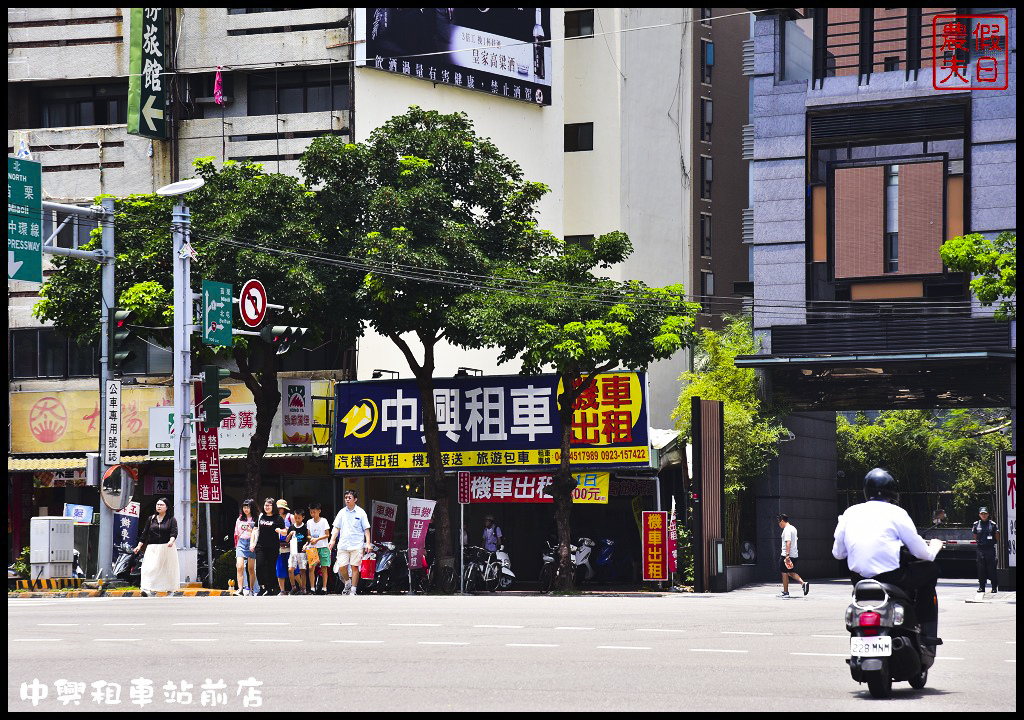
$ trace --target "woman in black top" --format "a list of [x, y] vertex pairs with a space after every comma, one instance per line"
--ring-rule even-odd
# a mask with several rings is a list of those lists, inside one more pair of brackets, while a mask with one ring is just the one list
[[264, 511], [257, 519], [258, 537], [255, 549], [256, 557], [256, 573], [260, 588], [258, 595], [275, 595], [280, 593], [276, 575], [276, 568], [279, 551], [280, 538], [287, 534], [284, 521], [275, 511], [275, 499], [267, 498], [264, 504]]
[[141, 570], [141, 589], [144, 596], [159, 592], [170, 592], [179, 588], [180, 576], [179, 563], [175, 543], [178, 532], [176, 519], [168, 514], [169, 504], [166, 498], [160, 498], [156, 504], [156, 512], [148, 518], [134, 552], [138, 553], [145, 548], [145, 554]]

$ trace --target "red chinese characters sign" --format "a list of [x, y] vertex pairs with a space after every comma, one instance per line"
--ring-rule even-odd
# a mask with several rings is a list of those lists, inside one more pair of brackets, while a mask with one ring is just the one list
[[668, 581], [667, 542], [668, 530], [667, 513], [663, 511], [644, 511], [642, 515], [643, 541], [643, 581]]
[[216, 427], [208, 429], [197, 424], [196, 435], [196, 444], [198, 501], [202, 503], [222, 503], [222, 493], [219, 457], [218, 431]]
[[978, 90], [983, 89], [1004, 90], [1008, 88], [1009, 73], [1007, 32], [1009, 19], [1006, 15], [938, 14], [932, 20], [932, 53], [933, 87], [939, 90]]
[[371, 541], [375, 543], [393, 541], [397, 515], [398, 505], [375, 500], [371, 504]]
[[[553, 497], [545, 492], [554, 479], [551, 474], [510, 473], [504, 474], [474, 474], [468, 480], [468, 503], [553, 503]], [[609, 495], [609, 473], [594, 472], [573, 474], [578, 486], [573, 491], [573, 502], [579, 504], [607, 504]]]

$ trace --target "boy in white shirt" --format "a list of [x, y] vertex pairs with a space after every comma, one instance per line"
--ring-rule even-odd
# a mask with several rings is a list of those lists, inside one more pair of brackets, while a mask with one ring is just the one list
[[[327, 594], [329, 568], [331, 564], [331, 551], [328, 545], [330, 525], [327, 519], [321, 517], [321, 503], [314, 502], [309, 505], [311, 518], [307, 523], [310, 547], [315, 548], [318, 552], [322, 586], [315, 594]], [[311, 579], [311, 590], [315, 588], [315, 571]]]

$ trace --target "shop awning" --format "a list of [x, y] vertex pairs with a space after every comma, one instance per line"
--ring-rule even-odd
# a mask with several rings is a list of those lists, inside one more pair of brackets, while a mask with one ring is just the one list
[[[86, 470], [86, 458], [84, 454], [72, 456], [8, 456], [8, 472], [36, 472], [66, 470]], [[138, 464], [148, 461], [148, 455], [124, 455], [120, 461], [125, 464]]]

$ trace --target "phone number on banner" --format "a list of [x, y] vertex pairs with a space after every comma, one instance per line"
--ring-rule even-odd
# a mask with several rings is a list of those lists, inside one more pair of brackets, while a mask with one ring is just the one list
[[[453, 452], [442, 452], [442, 465], [447, 468], [466, 468], [558, 465], [561, 460], [561, 449], [546, 450]], [[334, 470], [396, 470], [426, 468], [428, 464], [426, 453], [380, 453], [370, 454], [361, 453], [357, 454], [335, 454]], [[633, 447], [580, 449], [571, 451], [571, 462], [579, 464], [614, 464], [647, 465], [650, 457], [649, 450], [646, 446]]]

